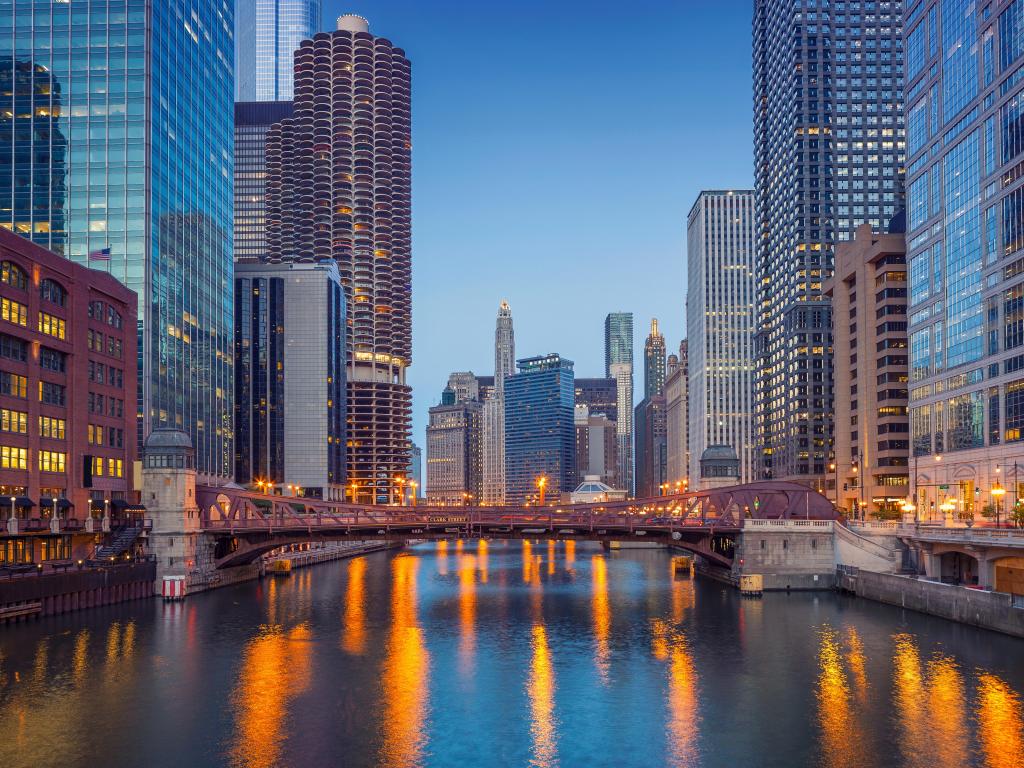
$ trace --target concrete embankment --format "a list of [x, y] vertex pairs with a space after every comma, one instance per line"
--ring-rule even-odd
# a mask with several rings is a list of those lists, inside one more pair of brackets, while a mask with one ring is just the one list
[[925, 579], [846, 568], [841, 569], [837, 577], [837, 586], [858, 596], [967, 624], [1024, 638], [1024, 601], [1009, 594], [961, 587]]
[[88, 567], [60, 572], [48, 571], [0, 579], [0, 624], [38, 616], [53, 615], [151, 597], [156, 565], [151, 560], [110, 566]]

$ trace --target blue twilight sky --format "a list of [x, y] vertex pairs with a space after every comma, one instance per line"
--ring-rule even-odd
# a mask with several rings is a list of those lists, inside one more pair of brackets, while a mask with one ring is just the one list
[[492, 374], [494, 320], [500, 300], [508, 299], [514, 314], [517, 357], [556, 352], [575, 361], [576, 376], [603, 375], [603, 319], [608, 311], [633, 311], [638, 357], [652, 316], [658, 318], [671, 352], [685, 334], [686, 216], [701, 188], [743, 188], [752, 185], [751, 0], [324, 0], [324, 29], [334, 29], [336, 16], [350, 11], [367, 17], [371, 31], [405, 49], [413, 64], [413, 363], [409, 378], [414, 390], [415, 443], [423, 446], [427, 407], [436, 403], [450, 371], [471, 370], [480, 375]]

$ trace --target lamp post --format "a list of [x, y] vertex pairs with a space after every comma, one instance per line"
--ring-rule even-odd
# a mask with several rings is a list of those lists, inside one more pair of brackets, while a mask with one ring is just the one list
[[997, 483], [990, 491], [990, 495], [995, 498], [996, 504], [997, 528], [1001, 527], [1002, 496], [1006, 493], [1005, 489]]
[[404, 505], [405, 496], [404, 486], [406, 482], [404, 476], [395, 476], [394, 481], [396, 485], [397, 505]]
[[10, 498], [11, 506], [11, 510], [10, 519], [13, 520], [16, 516], [15, 508], [16, 500], [17, 496], [11, 496]]
[[543, 507], [545, 504], [545, 491], [547, 482], [547, 478], [544, 476], [542, 476], [537, 479], [536, 483], [539, 490], [539, 506]]
[[417, 494], [416, 490], [418, 487], [418, 483], [414, 480], [409, 483], [410, 488], [411, 500], [411, 506], [414, 507], [416, 506], [417, 498]]

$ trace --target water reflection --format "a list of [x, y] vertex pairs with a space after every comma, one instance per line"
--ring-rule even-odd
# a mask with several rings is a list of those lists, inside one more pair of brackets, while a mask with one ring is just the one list
[[473, 672], [473, 664], [476, 647], [476, 558], [471, 555], [464, 555], [460, 558], [459, 571], [459, 614], [460, 624], [459, 669], [464, 677], [470, 677]]
[[545, 626], [541, 623], [535, 623], [532, 628], [532, 656], [527, 689], [530, 706], [532, 750], [530, 765], [540, 768], [551, 768], [557, 765], [556, 725], [554, 711], [555, 680], [550, 657], [550, 651]]
[[1005, 682], [995, 675], [983, 672], [978, 677], [976, 714], [979, 730], [978, 736], [988, 767], [993, 768], [1019, 768], [1024, 765], [1024, 723], [1020, 698]]
[[441, 539], [436, 542], [436, 554], [438, 575], [445, 576], [448, 574], [448, 544], [447, 540]]
[[855, 627], [849, 626], [846, 631], [847, 660], [858, 701], [862, 704], [866, 702], [868, 687], [863, 643]]
[[477, 549], [480, 577], [480, 581], [484, 584], [488, 583], [488, 553], [489, 545], [486, 539], [478, 540]]
[[235, 712], [235, 733], [229, 749], [230, 764], [239, 768], [271, 768], [280, 764], [283, 746], [288, 734], [286, 719], [291, 700], [306, 690], [310, 682], [311, 652], [311, 633], [308, 625], [300, 624], [286, 631], [280, 626], [263, 626], [258, 635], [249, 642], [243, 653], [239, 679], [232, 698]]
[[894, 687], [896, 719], [901, 733], [900, 745], [903, 750], [905, 764], [911, 768], [930, 766], [947, 766], [951, 768], [966, 764], [969, 754], [964, 682], [960, 672], [952, 657], [937, 653], [923, 667], [915, 639], [906, 633], [894, 637]]
[[428, 711], [429, 659], [422, 628], [418, 625], [416, 576], [420, 561], [418, 557], [410, 555], [399, 555], [391, 561], [392, 580], [391, 597], [391, 623], [381, 674], [383, 697], [383, 708], [381, 725], [383, 733], [382, 763], [390, 768], [419, 765], [423, 759], [426, 743], [425, 723]]
[[531, 583], [534, 569], [534, 560], [532, 552], [532, 543], [526, 539], [522, 543], [522, 581], [527, 584]]
[[366, 608], [365, 601], [367, 561], [365, 557], [358, 557], [349, 562], [347, 574], [348, 578], [346, 589], [343, 623], [342, 648], [351, 654], [360, 655], [366, 652]]
[[831, 627], [823, 627], [819, 633], [817, 698], [818, 704], [822, 759], [823, 765], [830, 767], [866, 765], [866, 758], [859, 721], [851, 706], [850, 695], [846, 673], [843, 668], [841, 651], [837, 634]]
[[667, 663], [668, 681], [666, 697], [667, 714], [666, 725], [666, 738], [668, 746], [668, 764], [680, 768], [700, 765], [699, 734], [699, 710], [697, 672], [685, 633], [677, 628], [675, 619], [672, 624], [663, 619], [654, 619], [651, 623], [652, 653], [655, 659]]
[[594, 632], [596, 642], [595, 661], [601, 681], [607, 685], [609, 674], [609, 639], [611, 627], [611, 613], [608, 595], [607, 574], [607, 565], [603, 555], [593, 555], [592, 560], [592, 609]]

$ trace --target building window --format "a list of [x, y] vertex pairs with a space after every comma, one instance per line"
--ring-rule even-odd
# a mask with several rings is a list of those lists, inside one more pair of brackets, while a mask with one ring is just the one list
[[39, 467], [40, 471], [44, 472], [65, 473], [65, 468], [66, 454], [62, 452], [58, 452], [46, 450], [39, 451]]
[[40, 347], [40, 367], [51, 371], [63, 373], [66, 371], [66, 354], [46, 347]]
[[0, 431], [27, 434], [27, 422], [28, 414], [25, 412], [4, 408], [0, 410]]
[[27, 342], [9, 335], [0, 333], [0, 357], [22, 362], [27, 361]]
[[0, 263], [0, 281], [6, 284], [24, 291], [27, 286], [27, 273], [17, 265], [9, 261], [5, 260]]
[[42, 333], [52, 336], [59, 339], [65, 339], [66, 333], [66, 327], [65, 320], [44, 312], [39, 312], [38, 319], [38, 330]]
[[103, 445], [104, 441], [103, 437], [104, 427], [99, 425], [88, 424], [87, 431], [88, 444], [93, 445]]
[[62, 385], [49, 382], [39, 381], [39, 402], [49, 405], [64, 406], [66, 398], [66, 388]]
[[39, 416], [39, 429], [41, 437], [50, 439], [65, 440], [65, 429], [66, 423], [64, 419], [47, 416]]
[[102, 457], [93, 457], [93, 475], [99, 477], [104, 475], [104, 462]]
[[26, 377], [4, 371], [0, 371], [0, 395], [6, 395], [25, 399], [27, 396], [27, 379]]
[[67, 295], [65, 289], [58, 283], [51, 279], [45, 279], [41, 281], [40, 290], [40, 295], [43, 300], [56, 304], [62, 307], [66, 306], [66, 299]]
[[0, 319], [4, 320], [23, 327], [27, 327], [27, 306], [18, 302], [5, 298], [0, 299]]
[[27, 470], [27, 449], [11, 446], [0, 446], [0, 468], [6, 469]]

